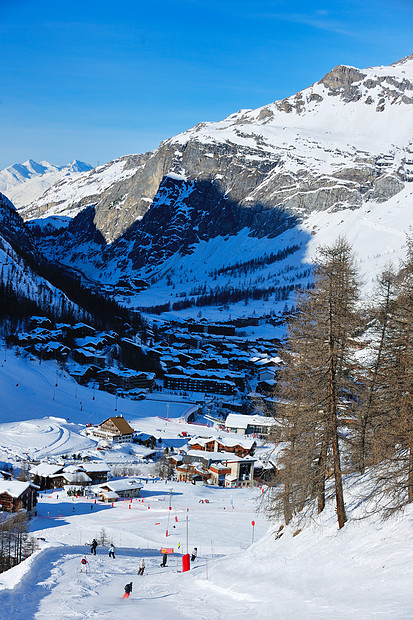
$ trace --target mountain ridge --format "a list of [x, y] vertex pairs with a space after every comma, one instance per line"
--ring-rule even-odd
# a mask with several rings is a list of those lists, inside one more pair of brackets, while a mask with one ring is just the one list
[[[353, 213], [366, 221], [382, 212], [381, 205], [391, 204], [400, 194], [406, 202], [404, 221], [413, 221], [411, 187], [413, 169], [413, 55], [389, 65], [362, 69], [341, 65], [334, 68], [316, 83], [288, 98], [253, 110], [241, 110], [220, 121], [201, 123], [161, 143], [155, 151], [141, 155], [125, 156], [80, 176], [73, 181], [62, 181], [47, 191], [44, 196], [21, 211], [38, 231], [38, 243], [47, 258], [76, 268], [96, 282], [115, 286], [117, 281], [126, 277], [137, 277], [158, 284], [163, 281], [165, 299], [177, 300], [179, 294], [167, 287], [173, 263], [184, 270], [179, 278], [187, 282], [186, 288], [174, 282], [181, 298], [187, 299], [190, 290], [206, 286], [223, 286], [222, 282], [211, 283], [203, 266], [199, 265], [197, 286], [189, 286], [191, 266], [183, 267], [186, 255], [201, 256], [197, 249], [222, 237], [221, 250], [215, 248], [217, 267], [241, 260], [243, 252], [249, 255], [248, 247], [255, 245], [259, 254], [278, 252], [292, 229], [309, 248], [324, 238], [323, 226], [331, 229], [330, 221], [339, 235], [340, 221], [354, 221]], [[242, 282], [226, 282], [225, 286], [258, 287], [261, 276], [258, 272]], [[243, 244], [230, 257], [225, 249], [228, 237], [238, 235]], [[149, 290], [130, 294], [127, 303], [141, 305], [140, 300], [148, 298]], [[271, 287], [282, 287], [282, 276], [267, 273]], [[398, 231], [388, 249], [382, 248], [383, 256], [394, 252]], [[284, 265], [298, 273], [301, 266]], [[46, 232], [57, 225], [61, 232]], [[379, 230], [376, 221], [369, 229]]]
[[78, 160], [74, 160], [63, 166], [58, 166], [43, 159], [40, 163], [28, 158], [27, 162], [14, 164], [0, 171], [0, 192], [6, 195], [19, 208], [41, 196], [49, 187], [65, 176], [72, 176], [92, 169], [92, 166]]

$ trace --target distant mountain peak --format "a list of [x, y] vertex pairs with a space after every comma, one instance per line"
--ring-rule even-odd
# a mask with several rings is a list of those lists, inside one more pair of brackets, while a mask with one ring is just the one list
[[94, 168], [88, 164], [75, 159], [70, 163], [63, 166], [58, 166], [43, 159], [40, 163], [30, 158], [22, 164], [18, 163], [12, 165], [0, 171], [0, 192], [4, 193], [18, 208], [33, 201], [41, 195], [50, 187], [59, 181], [63, 177], [92, 170]]
[[65, 167], [70, 169], [76, 172], [85, 172], [89, 171], [93, 169], [93, 166], [82, 161], [75, 159], [74, 159], [66, 166]]
[[401, 59], [390, 64], [389, 66], [396, 66], [403, 65], [409, 62], [413, 62], [413, 54], [411, 54]]

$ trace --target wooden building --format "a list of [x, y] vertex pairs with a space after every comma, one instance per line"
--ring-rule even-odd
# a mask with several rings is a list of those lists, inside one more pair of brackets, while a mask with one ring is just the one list
[[26, 482], [15, 480], [0, 480], [0, 503], [2, 511], [13, 513], [18, 511], [24, 509], [31, 515], [36, 515], [37, 497], [39, 487], [31, 482]]
[[96, 426], [90, 427], [87, 429], [87, 433], [110, 441], [114, 443], [123, 443], [132, 442], [134, 431], [123, 416], [113, 416], [108, 418], [100, 424]]

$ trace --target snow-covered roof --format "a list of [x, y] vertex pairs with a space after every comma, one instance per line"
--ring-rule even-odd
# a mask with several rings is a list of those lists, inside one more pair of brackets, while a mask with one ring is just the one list
[[64, 468], [64, 473], [75, 473], [83, 471], [85, 471], [82, 465], [80, 464], [78, 465], [69, 465]]
[[243, 457], [239, 457], [232, 453], [223, 451], [221, 452], [216, 452], [200, 450], [188, 450], [187, 455], [191, 457], [194, 457], [217, 462], [225, 461], [226, 462], [253, 461], [257, 460], [253, 457], [249, 456]]
[[101, 489], [99, 493], [99, 495], [101, 495], [105, 498], [109, 500], [115, 500], [119, 499], [119, 495], [116, 492], [112, 491], [108, 491], [103, 489]]
[[87, 472], [93, 473], [94, 472], [106, 472], [110, 471], [110, 467], [104, 462], [100, 462], [102, 463], [85, 463], [82, 465], [83, 469]]
[[224, 446], [228, 447], [232, 447], [239, 446], [249, 450], [252, 448], [255, 442], [254, 439], [246, 439], [242, 438], [238, 439], [234, 439], [229, 437], [221, 437], [216, 439], [217, 442]]
[[40, 488], [39, 487], [30, 482], [21, 481], [15, 480], [0, 480], [0, 494], [5, 493], [12, 497], [17, 498], [21, 496], [29, 487], [36, 489]]
[[74, 483], [78, 483], [82, 482], [85, 483], [89, 483], [93, 481], [85, 472], [81, 471], [77, 471], [75, 472], [63, 472], [60, 474], [56, 474], [50, 477], [54, 478], [62, 476], [69, 484]]
[[272, 426], [278, 423], [272, 417], [266, 416], [253, 415], [233, 414], [229, 414], [226, 419], [225, 424], [226, 428], [241, 428], [246, 429], [248, 425], [261, 426]]
[[64, 468], [55, 464], [51, 464], [43, 462], [37, 465], [32, 467], [28, 472], [33, 475], [37, 475], [41, 477], [47, 477], [57, 473], [61, 471]]
[[188, 445], [190, 446], [194, 444], [197, 444], [203, 446], [212, 441], [215, 441], [215, 438], [211, 437], [201, 437], [197, 436], [190, 439], [189, 438]]
[[210, 469], [221, 470], [227, 470], [228, 468], [227, 466], [223, 465], [224, 464], [217, 462], [219, 463], [213, 463], [215, 464], [211, 465]]
[[100, 489], [108, 488], [110, 490], [116, 492], [120, 492], [126, 490], [139, 489], [143, 488], [144, 485], [134, 479], [130, 479], [124, 478], [125, 479], [111, 481], [100, 484], [98, 487]]

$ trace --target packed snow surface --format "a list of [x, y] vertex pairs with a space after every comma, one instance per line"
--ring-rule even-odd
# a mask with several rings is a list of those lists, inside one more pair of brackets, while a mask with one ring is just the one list
[[[261, 489], [224, 489], [150, 480], [145, 481], [141, 499], [105, 504], [84, 498], [69, 498], [60, 490], [41, 496], [37, 517], [32, 522], [31, 531], [39, 541], [39, 551], [23, 564], [0, 575], [0, 603], [4, 617], [44, 619], [144, 617], [162, 619], [198, 618], [202, 619], [243, 618], [283, 619], [410, 618], [413, 602], [411, 583], [413, 577], [412, 512], [410, 508], [396, 518], [383, 522], [375, 516], [359, 520], [363, 513], [358, 496], [362, 483], [347, 484], [349, 522], [339, 532], [332, 504], [307, 528], [296, 522], [284, 529], [281, 538], [278, 523], [269, 525], [263, 515], [256, 512]], [[188, 550], [198, 547], [198, 555], [189, 572], [182, 573], [182, 553], [186, 553], [186, 520], [188, 516]], [[86, 543], [100, 536], [103, 530], [106, 538], [105, 545], [98, 545], [96, 556], [92, 556]], [[173, 550], [164, 569], [160, 566], [163, 547]], [[122, 600], [124, 585], [133, 582], [133, 592], [128, 600]], [[143, 557], [146, 564], [144, 577], [137, 576], [139, 562]], [[88, 572], [80, 572], [80, 560], [85, 554], [88, 561]], [[108, 558], [109, 541], [116, 546], [116, 559]]]
[[[280, 521], [268, 522], [263, 512], [256, 512], [265, 496], [260, 488], [229, 489], [158, 480], [153, 475], [153, 464], [140, 461], [134, 479], [143, 484], [140, 498], [107, 504], [84, 497], [69, 497], [62, 489], [40, 495], [37, 517], [31, 521], [31, 531], [39, 547], [35, 554], [15, 568], [0, 574], [0, 594], [1, 618], [64, 620], [71, 618], [110, 618], [199, 619], [244, 618], [280, 619], [411, 618], [413, 606], [413, 560], [412, 507], [384, 522], [373, 512], [376, 506], [362, 499], [373, 490], [369, 475], [345, 479], [345, 497], [349, 521], [339, 532], [333, 502], [306, 526], [298, 520], [280, 530]], [[116, 451], [96, 452], [96, 441], [83, 435], [85, 416], [80, 407], [80, 397], [87, 410], [86, 420], [99, 421], [112, 413], [117, 400], [109, 394], [97, 393], [77, 385], [62, 373], [56, 375], [56, 363], [43, 363], [7, 352], [0, 366], [1, 397], [0, 460], [17, 463], [28, 455], [36, 458], [78, 451], [106, 460]], [[170, 400], [168, 409], [164, 401], [122, 401], [122, 407], [135, 428], [162, 438], [164, 444], [177, 445], [179, 430], [202, 434], [216, 431], [184, 422], [190, 403]], [[198, 547], [198, 557], [187, 574], [182, 572], [182, 553], [186, 552], [188, 531], [188, 550]], [[96, 556], [90, 556], [88, 542], [105, 534], [105, 545], [99, 545]], [[121, 599], [125, 584], [133, 581], [133, 593], [128, 600]], [[161, 568], [161, 549], [173, 549], [165, 568]], [[127, 463], [129, 445], [119, 449], [119, 463]], [[145, 576], [137, 576], [140, 558], [146, 559]], [[80, 572], [80, 560], [86, 554], [89, 572]], [[108, 543], [115, 543], [116, 559], [108, 558]], [[70, 407], [74, 408], [69, 422], [65, 419]]]

